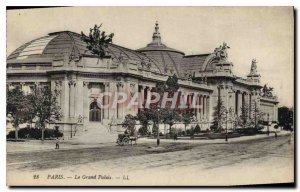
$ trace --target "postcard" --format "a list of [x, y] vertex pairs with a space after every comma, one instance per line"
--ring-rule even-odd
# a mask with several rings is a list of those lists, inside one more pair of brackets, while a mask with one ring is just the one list
[[7, 11], [6, 106], [7, 186], [232, 186], [285, 183], [294, 185], [294, 7], [55, 7], [23, 9], [10, 7]]

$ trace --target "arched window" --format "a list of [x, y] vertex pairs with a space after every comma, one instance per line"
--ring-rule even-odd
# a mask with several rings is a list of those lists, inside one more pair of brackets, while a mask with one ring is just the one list
[[96, 122], [100, 122], [101, 120], [101, 110], [98, 105], [96, 101], [95, 101], [91, 103], [90, 106], [89, 117], [89, 121]]

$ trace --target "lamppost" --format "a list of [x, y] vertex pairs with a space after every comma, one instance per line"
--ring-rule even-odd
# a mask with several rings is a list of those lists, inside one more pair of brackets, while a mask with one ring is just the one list
[[237, 113], [234, 113], [232, 116], [232, 127], [234, 131], [236, 130], [237, 122]]
[[70, 134], [70, 138], [72, 138], [72, 133], [73, 135], [72, 128], [72, 122], [70, 125], [71, 130]]
[[40, 114], [38, 111], [36, 115], [37, 118], [36, 125], [38, 121], [38, 123], [42, 133], [42, 139], [41, 137], [42, 143], [43, 145], [44, 143], [44, 128], [45, 130], [44, 125], [41, 124], [40, 118]]
[[267, 124], [268, 122], [267, 127], [267, 134], [269, 137], [269, 113], [267, 114], [268, 118], [268, 121]]
[[228, 112], [227, 108], [225, 114], [226, 112], [226, 127], [225, 140], [227, 143], [228, 139], [228, 131], [227, 128], [228, 130], [227, 123], [228, 119], [227, 118]]
[[228, 112], [227, 108], [225, 114], [226, 112], [226, 130], [225, 141], [228, 141], [228, 113], [230, 113], [231, 115], [232, 110], [230, 107]]
[[257, 104], [255, 99], [254, 101], [255, 106], [254, 109], [254, 117], [255, 123], [254, 121], [255, 127], [256, 130], [257, 128], [257, 118], [256, 120], [257, 116], [256, 118], [257, 114], [256, 115], [257, 110]]
[[157, 118], [158, 116], [157, 121], [157, 145], [158, 147], [160, 143], [159, 130], [159, 115], [160, 109], [159, 108], [157, 109], [158, 113]]

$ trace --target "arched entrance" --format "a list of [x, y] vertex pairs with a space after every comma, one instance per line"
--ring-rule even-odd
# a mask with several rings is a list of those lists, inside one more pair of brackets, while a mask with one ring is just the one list
[[95, 101], [90, 104], [89, 117], [89, 121], [92, 122], [101, 122], [101, 109], [98, 105], [96, 101]]

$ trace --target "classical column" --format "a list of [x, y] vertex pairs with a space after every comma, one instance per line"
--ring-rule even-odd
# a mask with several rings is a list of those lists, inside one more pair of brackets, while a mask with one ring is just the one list
[[202, 100], [203, 100], [202, 103], [203, 103], [202, 106], [203, 106], [202, 111], [202, 116], [203, 114], [202, 118], [205, 119], [206, 118], [205, 114], [206, 106], [206, 101], [205, 103], [206, 98], [205, 97], [207, 96], [203, 95]]
[[232, 112], [232, 114], [235, 114], [235, 94], [236, 94], [234, 90], [231, 90], [232, 93], [230, 95], [230, 99], [231, 103], [230, 101], [230, 105]]
[[115, 82], [110, 82], [109, 85], [109, 89], [112, 94], [112, 95], [109, 99], [109, 103], [111, 103], [112, 104], [110, 108], [109, 109], [109, 119], [110, 119], [114, 118], [113, 119], [117, 118], [117, 107], [116, 109], [113, 105], [113, 103], [116, 98], [115, 98], [117, 95], [116, 96], [118, 88], [117, 85], [117, 83]]
[[83, 88], [84, 92], [83, 101], [83, 116], [84, 122], [89, 122], [89, 110], [90, 106], [89, 97], [89, 90], [88, 85], [89, 87], [89, 82], [83, 82]]
[[249, 118], [252, 118], [252, 113], [251, 115], [252, 111], [252, 106], [253, 108], [252, 103], [252, 92], [249, 92], [248, 95], [248, 110]]
[[40, 83], [38, 82], [34, 82], [35, 89], [37, 89], [40, 85]]
[[198, 104], [199, 102], [200, 108], [198, 109], [198, 113], [199, 115], [198, 114], [200, 121], [202, 117], [202, 111], [203, 107], [202, 100], [202, 95], [199, 95], [198, 100]]
[[[195, 108], [196, 112], [196, 117], [199, 122], [200, 119], [200, 110], [199, 112], [200, 108]], [[197, 96], [196, 101], [196, 106], [200, 106], [200, 100], [199, 102], [200, 94], [195, 95]]]
[[227, 111], [229, 108], [229, 100], [228, 96], [229, 98], [228, 89], [229, 91], [228, 86], [224, 86], [223, 90], [225, 90], [222, 92], [225, 92], [224, 97], [225, 97], [225, 101], [224, 105], [226, 108]]
[[58, 106], [60, 106], [61, 107], [62, 100], [61, 102], [62, 98], [62, 93], [61, 95], [62, 91], [62, 81], [58, 81], [60, 80], [56, 81], [55, 82], [55, 86], [54, 90], [55, 88], [58, 92], [58, 96], [57, 100]]
[[186, 96], [186, 107], [189, 111], [190, 107], [189, 102], [190, 96], [188, 92], [185, 96]]
[[144, 95], [145, 90], [145, 86], [141, 85], [141, 99], [140, 103], [141, 101], [141, 106], [139, 107], [143, 107], [139, 109], [143, 111], [144, 110], [145, 98], [145, 93]]
[[234, 96], [235, 94], [234, 99], [235, 97], [234, 104], [234, 114], [236, 114], [237, 115], [239, 110], [238, 109], [238, 99], [239, 99], [238, 95], [238, 91], [235, 91], [235, 92]]
[[75, 113], [75, 88], [76, 84], [75, 80], [71, 80], [68, 82], [69, 88], [69, 99], [70, 97], [69, 102], [69, 116], [71, 121], [74, 121]]
[[21, 89], [20, 90], [26, 94], [25, 83], [24, 82], [20, 82]]
[[11, 90], [10, 87], [11, 87], [11, 83], [7, 83], [6, 86], [6, 91], [10, 91]]
[[[194, 108], [195, 118], [198, 119], [197, 117], [198, 115], [196, 106], [197, 104], [197, 99], [198, 95], [196, 94], [193, 95], [193, 100], [195, 100], [195, 102], [194, 106], [195, 104]], [[192, 100], [192, 102], [193, 102], [193, 101]]]
[[[244, 106], [248, 106], [249, 108], [248, 103], [248, 95], [245, 91], [244, 96]], [[250, 113], [246, 114], [247, 115]]]
[[[82, 123], [83, 112], [84, 104], [83, 106], [84, 98], [84, 94], [83, 81], [80, 77], [77, 81], [75, 89], [75, 110], [75, 121], [78, 123]], [[80, 116], [80, 120], [79, 118]]]
[[[105, 95], [103, 99], [104, 101], [104, 106], [106, 106], [106, 108], [104, 110], [104, 119], [109, 119], [109, 103], [110, 105], [109, 100], [109, 96], [107, 95]], [[104, 93], [108, 94], [109, 92], [109, 82], [105, 82], [104, 85]]]
[[63, 97], [62, 102], [63, 116], [64, 122], [67, 122], [69, 117], [69, 98], [70, 100], [69, 95], [69, 86], [68, 81], [66, 76], [65, 79], [63, 82], [62, 91], [63, 89], [62, 94], [62, 99]]
[[278, 104], [276, 104], [276, 113], [275, 120], [278, 121]]
[[209, 116], [210, 112], [210, 98], [211, 97], [207, 96], [206, 101], [206, 119], [209, 120], [210, 114]]
[[147, 100], [150, 99], [151, 99], [150, 96], [151, 88], [149, 86], [145, 88], [146, 92], [144, 103], [146, 107]]
[[134, 84], [129, 82], [124, 82], [124, 85], [123, 90], [126, 95], [126, 100], [123, 104], [122, 107], [123, 105], [123, 117], [124, 117], [128, 114], [135, 115], [134, 110], [135, 112], [135, 107], [133, 106], [129, 108], [127, 107], [129, 103], [132, 98], [133, 95], [130, 94], [136, 92], [132, 90], [134, 90]]
[[243, 101], [242, 102], [243, 98], [243, 94], [244, 93], [240, 92], [238, 94], [238, 114], [236, 115], [240, 116], [242, 111], [242, 107]]
[[[117, 103], [117, 118], [123, 118], [123, 109], [124, 103]], [[123, 93], [123, 88], [124, 86], [123, 82], [118, 82], [117, 85], [117, 92], [119, 93]]]
[[[130, 95], [130, 99], [134, 99], [133, 98], [136, 93], [138, 93], [138, 84], [135, 82], [131, 82], [130, 85], [130, 89], [128, 93]], [[133, 109], [131, 109], [131, 113], [132, 115], [136, 115], [138, 113], [139, 105], [134, 105]], [[140, 99], [137, 99], [137, 103], [139, 100]], [[128, 105], [130, 101], [129, 99], [128, 103]]]

